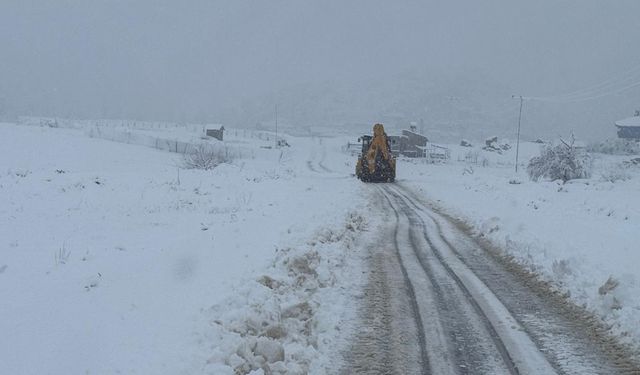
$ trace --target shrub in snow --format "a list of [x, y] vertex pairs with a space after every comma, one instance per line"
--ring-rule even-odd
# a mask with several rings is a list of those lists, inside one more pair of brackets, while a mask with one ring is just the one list
[[184, 166], [189, 169], [199, 169], [210, 170], [223, 163], [230, 162], [230, 156], [226, 149], [218, 149], [208, 144], [203, 143], [194, 147], [183, 155]]
[[619, 310], [622, 308], [622, 304], [619, 298], [614, 293], [620, 284], [618, 280], [610, 276], [607, 280], [603, 285], [599, 287], [598, 291], [599, 295], [603, 297], [603, 304], [605, 309], [615, 310]]
[[532, 180], [537, 181], [544, 177], [553, 180], [561, 179], [564, 182], [574, 179], [581, 178], [589, 178], [591, 174], [592, 161], [590, 155], [583, 150], [575, 148], [573, 139], [570, 144], [563, 141], [561, 144], [554, 146], [547, 146], [542, 149], [540, 156], [535, 157], [530, 160], [527, 169], [528, 175]]
[[19, 177], [24, 178], [31, 174], [32, 172], [29, 170], [18, 170], [14, 172], [15, 176]]
[[54, 255], [55, 264], [58, 265], [63, 264], [63, 265], [67, 263], [71, 254], [69, 250], [67, 250], [65, 245], [63, 243], [63, 245]]
[[626, 167], [631, 167], [640, 166], [640, 158], [633, 158], [627, 161], [623, 161], [623, 166]]
[[635, 155], [640, 154], [640, 145], [637, 141], [624, 139], [608, 139], [602, 142], [589, 144], [587, 147], [587, 151], [591, 152], [615, 155]]
[[552, 264], [552, 271], [558, 281], [562, 283], [563, 279], [572, 274], [572, 270], [569, 261], [565, 259], [560, 260], [554, 260]]
[[631, 177], [626, 168], [620, 165], [617, 165], [606, 169], [600, 172], [602, 180], [614, 183], [618, 181], [625, 181], [630, 179]]
[[619, 281], [614, 278], [611, 275], [603, 285], [599, 287], [598, 292], [601, 295], [605, 295], [611, 292], [619, 286]]

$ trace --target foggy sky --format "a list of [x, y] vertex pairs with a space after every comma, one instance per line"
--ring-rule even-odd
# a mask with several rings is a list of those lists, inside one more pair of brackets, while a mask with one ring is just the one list
[[640, 64], [640, 0], [539, 0], [535, 1], [495, 0], [411, 1], [340, 0], [188, 1], [112, 0], [4, 0], [0, 2], [0, 117], [29, 114], [77, 117], [212, 121], [222, 110], [254, 97], [267, 95], [301, 84], [311, 85], [329, 81], [345, 84], [385, 79], [407, 72], [419, 72], [427, 81], [431, 75], [466, 76], [477, 73], [498, 86], [510, 88], [513, 94], [534, 95], [558, 94], [595, 84]]

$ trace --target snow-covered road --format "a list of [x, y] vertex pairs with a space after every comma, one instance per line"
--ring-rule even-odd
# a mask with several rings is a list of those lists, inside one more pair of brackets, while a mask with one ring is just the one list
[[371, 199], [380, 202], [379, 209], [383, 217], [389, 218], [381, 227], [377, 245], [371, 247], [369, 258], [370, 274], [361, 314], [362, 322], [347, 361], [346, 373], [449, 374], [595, 374], [638, 373], [638, 368], [620, 358], [619, 350], [598, 337], [596, 328], [576, 310], [554, 304], [551, 295], [530, 285], [500, 264], [477, 242], [402, 186], [394, 184], [371, 186]]

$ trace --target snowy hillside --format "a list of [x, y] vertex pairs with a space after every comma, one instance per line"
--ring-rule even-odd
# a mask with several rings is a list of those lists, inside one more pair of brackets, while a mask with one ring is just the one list
[[[211, 170], [186, 169], [181, 153], [158, 146], [167, 142], [176, 148], [201, 142], [202, 127], [88, 122], [60, 122], [59, 127], [0, 124], [0, 292], [6, 307], [0, 310], [0, 329], [6, 338], [0, 345], [3, 373], [57, 373], [225, 374], [258, 372], [323, 374], [338, 372], [345, 352], [353, 343], [354, 329], [364, 295], [365, 259], [377, 239], [370, 230], [386, 223], [377, 202], [370, 200], [377, 187], [359, 182], [352, 175], [356, 158], [343, 147], [358, 136], [329, 138], [283, 136], [291, 147], [273, 148], [273, 133], [230, 129], [223, 142], [205, 141], [228, 151], [230, 160]], [[623, 342], [640, 349], [640, 275], [637, 270], [637, 226], [640, 210], [636, 197], [640, 188], [640, 168], [628, 162], [631, 157], [597, 154], [592, 178], [567, 182], [530, 181], [523, 170], [527, 160], [538, 153], [540, 144], [522, 143], [520, 150], [521, 169], [514, 173], [514, 148], [493, 153], [477, 147], [449, 146], [451, 160], [432, 164], [420, 159], [399, 159], [396, 185], [413, 190], [423, 200], [472, 228], [473, 234], [494, 244], [501, 255], [521, 265], [597, 316]]]
[[[0, 169], [0, 292], [5, 305], [0, 311], [0, 329], [6, 339], [0, 344], [1, 372], [9, 374], [134, 373], [156, 374], [199, 373], [209, 362], [214, 366], [218, 357], [221, 366], [210, 369], [213, 373], [228, 373], [226, 364], [240, 339], [234, 328], [212, 327], [213, 321], [222, 322], [230, 314], [228, 324], [240, 324], [240, 320], [260, 317], [252, 311], [258, 304], [272, 304], [281, 299], [283, 305], [305, 302], [312, 306], [314, 319], [327, 326], [315, 329], [308, 347], [284, 343], [288, 353], [284, 364], [309, 363], [318, 357], [317, 351], [334, 351], [341, 347], [336, 338], [348, 332], [348, 324], [338, 333], [335, 323], [354, 314], [346, 300], [350, 292], [336, 286], [344, 261], [344, 247], [357, 239], [363, 202], [357, 196], [358, 185], [345, 172], [319, 173], [309, 168], [334, 159], [330, 154], [325, 162], [318, 139], [288, 139], [294, 147], [281, 150], [260, 148], [268, 144], [250, 133], [246, 138], [230, 136], [229, 145], [239, 145], [253, 152], [210, 171], [182, 168], [181, 155], [139, 146], [89, 138], [82, 131], [1, 124]], [[279, 283], [287, 283], [288, 270], [273, 263], [308, 255], [319, 280], [308, 282], [323, 283], [322, 297], [337, 302], [317, 309], [315, 292], [294, 285], [276, 295], [257, 281], [262, 277], [274, 278]], [[216, 315], [207, 309], [217, 305], [226, 312]], [[325, 360], [313, 366], [330, 366]]]

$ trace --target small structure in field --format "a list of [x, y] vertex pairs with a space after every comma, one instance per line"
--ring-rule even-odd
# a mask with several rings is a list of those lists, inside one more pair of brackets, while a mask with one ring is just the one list
[[415, 127], [412, 127], [412, 130], [402, 130], [401, 147], [401, 152], [404, 156], [411, 157], [426, 157], [426, 148], [428, 140], [426, 136], [420, 134], [415, 131]]
[[426, 150], [428, 141], [427, 137], [416, 132], [413, 125], [410, 130], [402, 130], [402, 135], [398, 136], [389, 136], [388, 139], [392, 153], [397, 156], [413, 157], [418, 158], [426, 157]]
[[225, 129], [224, 126], [220, 126], [220, 128], [218, 129], [206, 129], [206, 136], [212, 137], [217, 139], [221, 141], [223, 140], [223, 134]]
[[499, 144], [498, 142], [498, 138], [499, 137], [496, 136], [489, 138], [488, 137], [485, 141], [485, 145], [482, 149], [486, 151], [495, 152], [499, 154], [502, 154], [502, 152], [511, 149], [511, 145], [507, 143]]
[[640, 113], [637, 111], [635, 116], [621, 120], [615, 122], [615, 126], [618, 128], [617, 131], [618, 138], [625, 139], [640, 140]]
[[426, 148], [425, 152], [427, 157], [433, 162], [440, 161], [446, 161], [451, 158], [450, 149], [446, 147], [430, 143]]
[[392, 154], [397, 157], [400, 156], [401, 152], [401, 147], [400, 149], [401, 144], [402, 136], [401, 136], [392, 135], [387, 137], [388, 141], [389, 141], [390, 149]]

